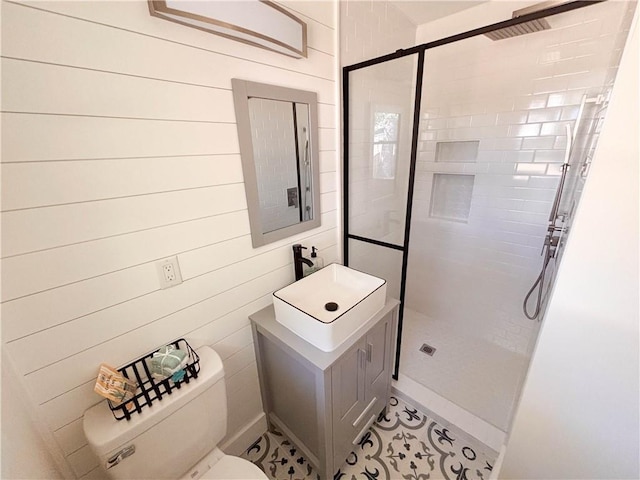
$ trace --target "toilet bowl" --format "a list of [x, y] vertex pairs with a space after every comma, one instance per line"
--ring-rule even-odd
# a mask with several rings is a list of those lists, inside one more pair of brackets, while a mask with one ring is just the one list
[[116, 420], [105, 401], [86, 410], [83, 420], [83, 428], [89, 444], [109, 478], [118, 479], [170, 479], [263, 480], [268, 478], [258, 467], [246, 460], [225, 454], [217, 447], [226, 434], [227, 422], [226, 391], [222, 361], [217, 353], [209, 347], [202, 347], [198, 352], [200, 359], [200, 372], [198, 378], [148, 407], [133, 415], [131, 420]]
[[214, 450], [183, 476], [180, 480], [191, 480], [195, 479], [208, 480], [262, 480], [268, 478], [257, 466], [250, 462], [235, 456], [225, 454], [216, 447]]

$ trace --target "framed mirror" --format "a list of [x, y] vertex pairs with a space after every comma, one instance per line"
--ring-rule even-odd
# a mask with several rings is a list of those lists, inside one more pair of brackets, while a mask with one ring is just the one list
[[236, 79], [232, 79], [232, 85], [241, 156], [253, 246], [258, 247], [321, 226], [320, 211], [317, 115], [317, 93]]

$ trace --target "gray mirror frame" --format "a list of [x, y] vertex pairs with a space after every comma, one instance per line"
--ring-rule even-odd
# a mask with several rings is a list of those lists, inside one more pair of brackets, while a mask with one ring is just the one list
[[[253, 247], [256, 248], [321, 226], [319, 169], [317, 93], [238, 79], [232, 79], [232, 87], [245, 189]], [[312, 182], [312, 194], [314, 218], [294, 225], [273, 231], [264, 233], [260, 213], [257, 178], [250, 122], [249, 107], [248, 99], [252, 97], [256, 97], [282, 101], [304, 103], [309, 105], [310, 152], [311, 160]]]

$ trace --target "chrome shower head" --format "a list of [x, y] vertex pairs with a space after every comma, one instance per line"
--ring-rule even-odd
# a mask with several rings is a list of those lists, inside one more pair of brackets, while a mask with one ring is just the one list
[[[550, 29], [551, 27], [546, 18], [540, 18], [494, 31], [484, 34], [491, 39], [496, 41]], [[540, 3], [521, 9], [515, 11], [511, 14], [513, 19], [529, 14], [542, 11], [566, 2], [563, 0], [553, 0]]]
[[550, 29], [551, 27], [545, 19], [539, 19], [508, 27], [484, 34], [492, 40], [496, 41], [536, 32]]

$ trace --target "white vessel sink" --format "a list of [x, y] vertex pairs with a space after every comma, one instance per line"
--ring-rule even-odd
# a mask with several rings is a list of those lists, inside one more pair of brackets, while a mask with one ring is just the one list
[[273, 298], [276, 320], [309, 343], [326, 352], [334, 351], [384, 306], [386, 299], [386, 280], [334, 263], [296, 282], [273, 293]]

